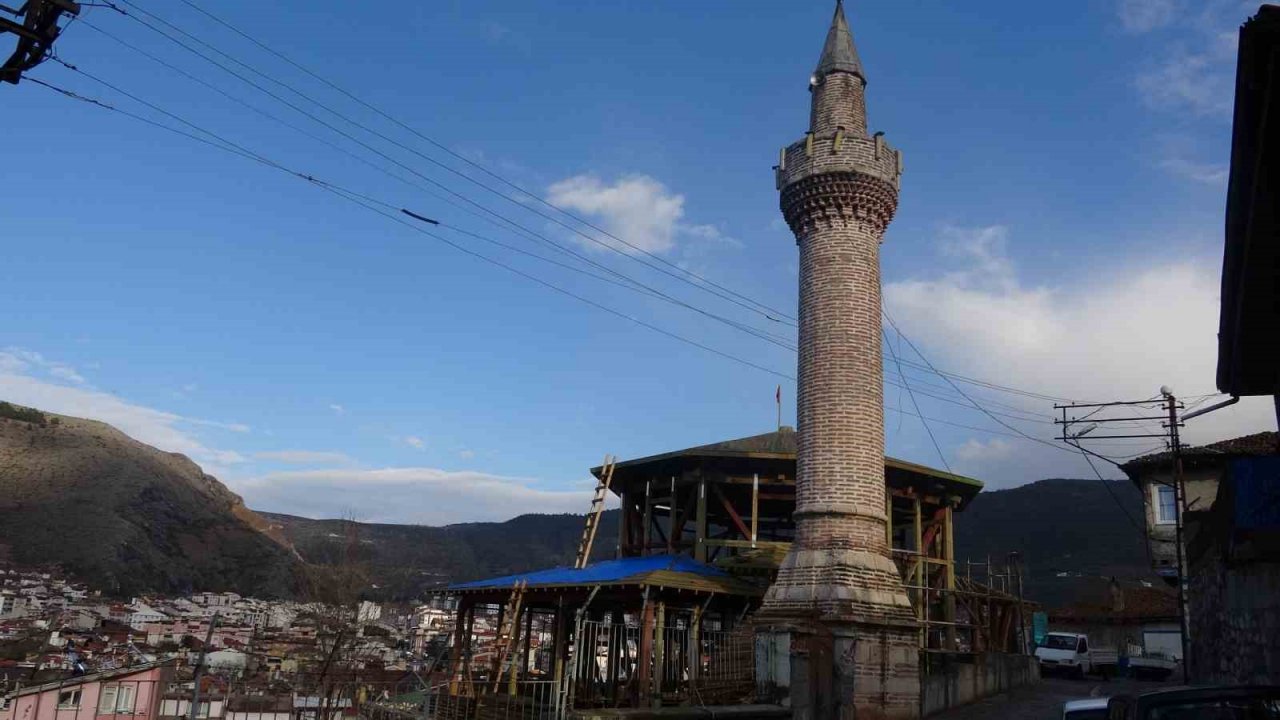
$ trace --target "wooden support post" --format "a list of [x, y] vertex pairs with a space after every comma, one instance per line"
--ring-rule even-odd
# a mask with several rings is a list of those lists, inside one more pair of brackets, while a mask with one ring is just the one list
[[695, 523], [695, 559], [701, 562], [707, 562], [707, 547], [705, 543], [707, 536], [707, 514], [706, 481], [705, 477], [699, 477], [697, 492], [697, 501]]
[[564, 658], [567, 650], [566, 646], [567, 634], [567, 620], [569, 616], [564, 606], [564, 599], [562, 594], [558, 599], [558, 603], [555, 612], [553, 641], [552, 639], [553, 676], [557, 688], [561, 687], [564, 677]]
[[625, 644], [625, 636], [623, 626], [623, 613], [619, 610], [612, 610], [610, 618], [610, 625], [607, 633], [608, 653], [606, 660], [606, 671], [605, 690], [609, 695], [612, 702], [616, 706], [619, 699], [618, 695], [620, 688], [618, 681], [620, 663], [623, 661], [621, 645]]
[[636, 706], [640, 707], [649, 702], [652, 687], [654, 626], [655, 620], [654, 603], [646, 598], [641, 614], [641, 621], [637, 662]]
[[668, 507], [667, 554], [674, 554], [677, 546], [676, 527], [677, 501], [677, 493], [676, 478], [671, 475], [670, 482], [670, 489]]
[[466, 619], [469, 607], [469, 603], [464, 599], [459, 599], [455, 612], [454, 648], [450, 672], [450, 693], [454, 695], [457, 691], [457, 683], [462, 679], [463, 665], [469, 642], [469, 624]]
[[652, 517], [651, 488], [652, 480], [645, 480], [644, 508], [642, 518], [642, 527], [641, 550], [639, 555], [647, 555], [649, 550], [651, 533]]
[[919, 634], [919, 645], [922, 649], [927, 647], [927, 629], [923, 622], [927, 617], [928, 594], [923, 590], [924, 580], [924, 571], [926, 566], [923, 543], [922, 516], [922, 503], [918, 494], [913, 500], [913, 527], [914, 549], [916, 553], [912, 584], [917, 587], [913, 591], [916, 601], [915, 606], [916, 616], [922, 623]]
[[945, 566], [945, 583], [946, 594], [944, 600], [945, 621], [951, 624], [947, 628], [948, 651], [956, 651], [956, 610], [955, 591], [956, 587], [954, 547], [953, 514], [951, 507], [948, 503], [944, 508], [943, 546], [944, 558], [947, 562]]
[[886, 546], [891, 552], [893, 548], [893, 519], [892, 496], [891, 490], [886, 487], [885, 494], [885, 524]]
[[615, 559], [620, 559], [628, 554], [630, 542], [629, 529], [630, 506], [629, 503], [629, 494], [624, 484], [620, 494], [621, 511], [619, 517], [619, 523], [618, 544], [616, 552]]
[[666, 638], [665, 633], [666, 625], [665, 602], [659, 601], [656, 608], [656, 621], [654, 667], [655, 682], [654, 687], [654, 707], [661, 707], [663, 688], [666, 675]]
[[751, 534], [750, 539], [752, 548], [756, 547], [758, 532], [759, 500], [759, 477], [757, 473], [753, 475], [752, 495], [751, 518]]

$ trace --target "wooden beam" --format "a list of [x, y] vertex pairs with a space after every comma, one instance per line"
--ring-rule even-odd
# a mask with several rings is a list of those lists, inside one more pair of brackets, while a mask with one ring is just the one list
[[710, 547], [746, 548], [757, 547], [773, 547], [786, 548], [790, 547], [791, 542], [787, 541], [757, 541], [753, 544], [751, 540], [713, 539], [706, 539], [705, 544]]
[[676, 530], [676, 520], [678, 499], [676, 493], [676, 480], [674, 476], [670, 477], [670, 497], [668, 513], [667, 554], [674, 554], [677, 535]]
[[707, 562], [707, 549], [705, 543], [707, 536], [707, 524], [706, 479], [700, 476], [697, 489], [695, 527], [695, 539], [694, 558], [700, 562]]
[[886, 549], [893, 550], [893, 519], [892, 494], [887, 488], [885, 494], [885, 523]]
[[750, 539], [753, 547], [755, 547], [758, 533], [759, 505], [759, 477], [757, 473], [754, 477], [752, 489], [751, 526]]
[[645, 554], [650, 544], [651, 520], [652, 517], [651, 512], [652, 506], [650, 501], [652, 480], [645, 480], [644, 507], [642, 520], [641, 555]]
[[750, 530], [728, 500], [716, 485], [712, 485], [712, 490], [719, 499], [735, 525], [744, 538], [749, 540], [751, 536]]

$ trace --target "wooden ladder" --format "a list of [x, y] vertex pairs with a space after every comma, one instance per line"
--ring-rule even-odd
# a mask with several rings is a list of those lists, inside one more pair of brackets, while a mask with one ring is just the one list
[[518, 640], [518, 632], [524, 593], [527, 585], [527, 580], [520, 580], [515, 585], [504, 611], [503, 621], [495, 640], [497, 656], [494, 666], [495, 670], [495, 676], [493, 682], [493, 693], [497, 692], [504, 674], [504, 665], [508, 658], [512, 658], [511, 672], [514, 681], [515, 675], [515, 660], [513, 656]]
[[611, 482], [617, 457], [606, 455], [601, 470], [600, 479], [596, 487], [590, 509], [586, 517], [583, 533], [578, 548], [574, 566], [579, 569], [585, 567], [589, 560], [592, 548]]

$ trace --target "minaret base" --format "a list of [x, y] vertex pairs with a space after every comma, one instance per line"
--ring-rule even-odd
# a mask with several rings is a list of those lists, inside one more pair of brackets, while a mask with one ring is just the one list
[[920, 717], [920, 681], [919, 626], [893, 562], [879, 553], [851, 549], [793, 550], [788, 555], [756, 618], [757, 655], [765, 686], [775, 689], [777, 701], [790, 706], [795, 720], [912, 719]]

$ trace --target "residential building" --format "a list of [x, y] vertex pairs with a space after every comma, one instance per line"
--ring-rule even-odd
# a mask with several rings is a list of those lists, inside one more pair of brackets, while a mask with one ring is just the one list
[[157, 720], [161, 697], [171, 678], [172, 667], [164, 662], [70, 677], [15, 690], [6, 696], [6, 708], [0, 711], [0, 720], [127, 720]]
[[[1137, 458], [1120, 466], [1143, 495], [1147, 537], [1153, 569], [1171, 583], [1177, 578], [1176, 517], [1173, 456], [1170, 451]], [[1221, 482], [1235, 459], [1276, 455], [1280, 446], [1280, 432], [1262, 432], [1206, 445], [1183, 448], [1183, 483], [1185, 490], [1185, 508], [1192, 513], [1211, 510]], [[1193, 528], [1187, 527], [1184, 548], [1190, 543]]]

